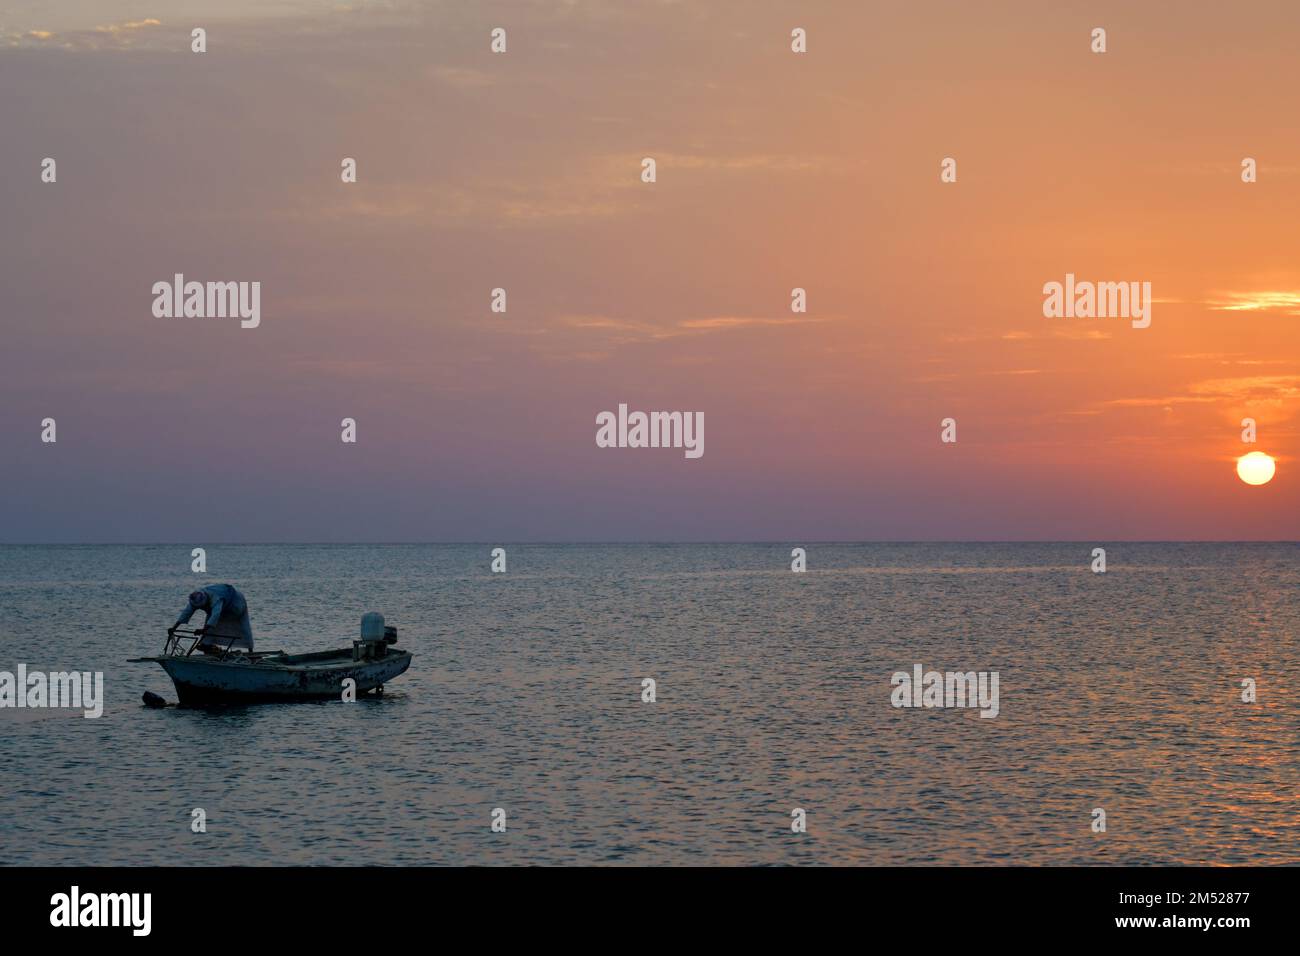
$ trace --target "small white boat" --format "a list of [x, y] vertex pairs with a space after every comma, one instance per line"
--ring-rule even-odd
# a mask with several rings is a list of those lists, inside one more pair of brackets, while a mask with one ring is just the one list
[[[362, 621], [362, 639], [353, 642], [353, 648], [292, 655], [281, 651], [254, 653], [227, 651], [214, 654], [194, 653], [201, 636], [191, 630], [177, 628], [170, 633], [162, 655], [132, 659], [128, 662], [156, 662], [172, 677], [181, 705], [198, 705], [276, 701], [343, 699], [347, 679], [356, 682], [351, 688], [358, 696], [371, 692], [382, 693], [384, 684], [408, 670], [412, 654], [395, 646], [397, 629], [384, 626], [381, 615], [369, 614]], [[181, 641], [193, 639], [187, 649]]]

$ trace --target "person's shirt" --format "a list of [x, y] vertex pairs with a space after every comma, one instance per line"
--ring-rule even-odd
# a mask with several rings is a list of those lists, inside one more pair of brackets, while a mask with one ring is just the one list
[[[202, 589], [210, 596], [206, 613], [205, 626], [210, 624], [215, 625], [220, 621], [222, 614], [228, 612], [236, 616], [242, 615], [246, 609], [246, 603], [243, 597], [233, 586], [223, 584], [208, 586]], [[200, 609], [188, 603], [177, 618], [176, 626], [189, 622], [195, 612]]]

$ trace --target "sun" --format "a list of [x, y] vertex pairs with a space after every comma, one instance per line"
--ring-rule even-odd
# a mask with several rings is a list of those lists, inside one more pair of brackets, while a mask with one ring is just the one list
[[1250, 485], [1262, 485], [1267, 483], [1274, 477], [1276, 465], [1273, 458], [1262, 452], [1255, 451], [1247, 454], [1237, 459], [1236, 464], [1237, 474], [1242, 481]]

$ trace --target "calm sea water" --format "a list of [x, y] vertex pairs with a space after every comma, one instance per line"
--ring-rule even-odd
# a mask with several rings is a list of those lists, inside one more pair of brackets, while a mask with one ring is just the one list
[[[212, 546], [203, 583], [230, 581], [246, 593], [259, 649], [307, 650], [349, 645], [364, 610], [381, 610], [415, 660], [380, 700], [199, 710], [143, 708], [141, 691], [176, 694], [158, 665], [124, 662], [160, 650], [164, 631], [195, 585], [188, 547], [0, 547], [0, 668], [103, 670], [108, 704], [98, 721], [53, 711], [0, 710], [0, 861], [9, 864], [492, 864], [523, 863], [920, 864], [1295, 863], [1300, 860], [1300, 570], [1300, 546], [1285, 544], [1112, 544], [1106, 575], [1089, 573], [1091, 544], [809, 545], [809, 572], [790, 573], [790, 545], [508, 546], [508, 573], [489, 574], [489, 546]], [[918, 663], [937, 669], [999, 671], [1000, 716], [982, 720], [975, 710], [907, 710], [890, 707], [890, 675]], [[1257, 680], [1259, 703], [1240, 702], [1241, 678]], [[808, 833], [790, 832], [793, 807], [807, 810]], [[1108, 833], [1090, 832], [1092, 808], [1106, 809]], [[642, 678], [657, 680], [657, 703], [641, 702]], [[507, 833], [490, 831], [494, 807], [507, 809]], [[207, 833], [190, 831], [194, 807], [207, 810]]]

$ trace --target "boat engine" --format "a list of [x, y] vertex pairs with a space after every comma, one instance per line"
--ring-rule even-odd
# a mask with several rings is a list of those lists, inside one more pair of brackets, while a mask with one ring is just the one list
[[386, 656], [388, 643], [388, 632], [395, 634], [395, 628], [385, 627], [383, 614], [368, 611], [361, 619], [360, 640], [354, 641], [354, 660], [372, 660]]

